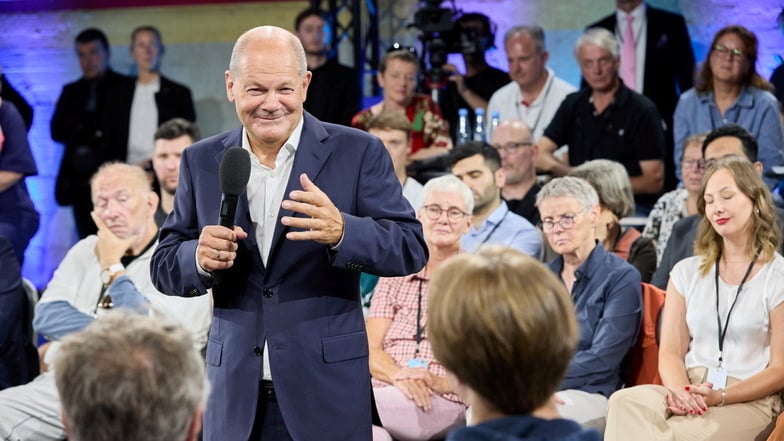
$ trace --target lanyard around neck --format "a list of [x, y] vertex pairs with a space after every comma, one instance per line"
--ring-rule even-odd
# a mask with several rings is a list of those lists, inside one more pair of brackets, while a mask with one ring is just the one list
[[736, 304], [742, 289], [749, 276], [759, 253], [755, 253], [739, 285], [734, 299], [728, 311], [723, 329], [722, 327], [719, 309], [719, 264], [720, 258], [716, 260], [715, 269], [715, 280], [717, 324], [718, 328], [719, 367], [722, 367], [723, 357], [723, 345], [726, 335], [731, 314]]
[[423, 294], [422, 291], [423, 279], [419, 278], [418, 291], [417, 314], [416, 332], [415, 336], [416, 342], [414, 357], [412, 358], [417, 358], [420, 351], [420, 345], [422, 338], [423, 326], [421, 326], [422, 304], [422, 298]]

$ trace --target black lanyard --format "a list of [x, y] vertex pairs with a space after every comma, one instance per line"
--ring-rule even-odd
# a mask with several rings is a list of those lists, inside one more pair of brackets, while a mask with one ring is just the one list
[[[543, 112], [549, 96], [552, 85], [555, 79], [552, 76], [548, 79], [548, 83], [541, 101], [540, 111], [538, 113], [535, 121], [530, 130], [531, 134], [535, 133], [540, 121]], [[515, 103], [517, 116], [519, 121], [525, 122], [520, 111], [520, 107], [522, 98], [522, 92], [521, 95], [521, 100], [519, 100]], [[532, 101], [531, 103], [525, 107], [528, 108], [534, 103]]]
[[421, 321], [422, 309], [422, 291], [423, 279], [419, 278], [418, 291], [417, 316], [416, 332], [415, 336], [416, 342], [414, 357], [412, 358], [417, 358], [420, 350], [420, 345], [422, 338], [423, 326], [420, 325]]
[[718, 336], [719, 360], [719, 367], [722, 367], [723, 357], [723, 345], [726, 335], [731, 314], [737, 302], [740, 293], [752, 269], [757, 258], [757, 253], [755, 253], [739, 285], [734, 299], [728, 311], [724, 327], [722, 329], [719, 310], [719, 264], [720, 258], [716, 260], [715, 271], [716, 308], [717, 316]]

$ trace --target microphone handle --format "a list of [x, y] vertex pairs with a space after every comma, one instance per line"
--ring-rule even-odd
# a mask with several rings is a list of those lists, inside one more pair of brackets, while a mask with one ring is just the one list
[[233, 229], [235, 222], [235, 217], [238, 199], [238, 195], [232, 195], [224, 193], [221, 200], [219, 216], [219, 224], [230, 229]]

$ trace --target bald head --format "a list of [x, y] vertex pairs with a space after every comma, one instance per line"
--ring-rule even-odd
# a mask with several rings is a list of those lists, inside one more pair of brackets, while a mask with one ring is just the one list
[[249, 47], [258, 48], [275, 51], [284, 50], [289, 50], [296, 60], [298, 73], [303, 78], [307, 69], [307, 64], [305, 52], [300, 40], [292, 33], [282, 28], [274, 26], [260, 26], [251, 29], [242, 34], [237, 40], [232, 51], [229, 68], [233, 75], [237, 75], [241, 66], [244, 62], [246, 53]]
[[530, 182], [535, 179], [535, 159], [537, 152], [537, 148], [533, 143], [533, 137], [531, 129], [523, 122], [515, 120], [506, 120], [493, 130], [493, 146], [499, 151], [506, 176], [506, 185], [519, 185]]
[[515, 120], [505, 120], [495, 128], [493, 132], [493, 143], [496, 144], [499, 142], [495, 138], [504, 138], [504, 140], [511, 139], [515, 142], [533, 142], [531, 129], [523, 122]]

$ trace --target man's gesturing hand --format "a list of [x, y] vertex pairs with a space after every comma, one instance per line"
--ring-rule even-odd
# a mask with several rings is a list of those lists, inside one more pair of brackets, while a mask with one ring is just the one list
[[283, 201], [281, 207], [304, 215], [307, 217], [299, 217], [285, 216], [280, 219], [284, 225], [305, 230], [288, 232], [285, 237], [290, 240], [311, 240], [331, 246], [337, 245], [342, 238], [344, 226], [343, 216], [327, 195], [320, 189], [303, 173], [299, 178], [303, 189], [290, 192], [289, 199]]

